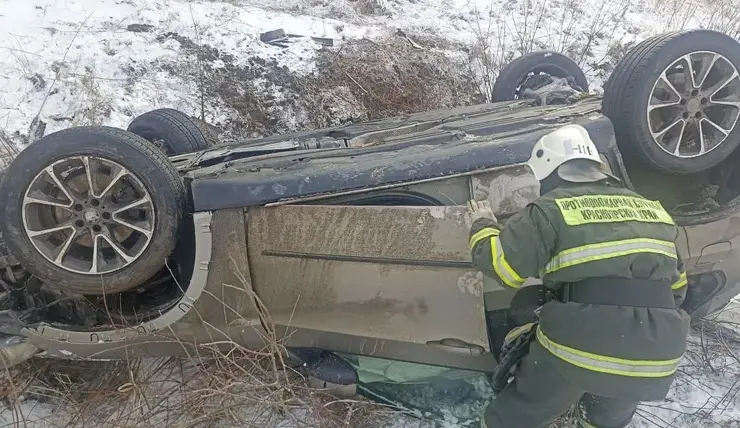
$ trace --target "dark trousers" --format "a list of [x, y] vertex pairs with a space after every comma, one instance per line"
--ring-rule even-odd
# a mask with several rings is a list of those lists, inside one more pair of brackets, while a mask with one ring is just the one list
[[638, 402], [596, 396], [589, 394], [570, 383], [550, 362], [551, 356], [536, 342], [532, 342], [529, 353], [521, 362], [514, 379], [492, 402], [485, 410], [481, 422], [482, 428], [546, 428], [556, 419], [563, 414], [574, 404], [578, 403], [579, 424], [585, 428], [624, 428], [630, 423], [637, 407]]

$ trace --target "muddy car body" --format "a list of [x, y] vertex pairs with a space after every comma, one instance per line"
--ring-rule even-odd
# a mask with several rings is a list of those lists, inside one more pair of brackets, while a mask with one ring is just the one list
[[[124, 358], [128, 356], [194, 355], [202, 343], [233, 343], [260, 349], [267, 338], [280, 340], [290, 349], [315, 349], [489, 372], [495, 367], [498, 344], [510, 327], [507, 316], [514, 292], [485, 278], [471, 266], [464, 212], [467, 199], [488, 200], [503, 222], [539, 196], [539, 184], [524, 164], [538, 138], [566, 122], [585, 126], [613, 174], [638, 191], [663, 202], [681, 228], [677, 245], [689, 272], [689, 292], [683, 307], [697, 319], [722, 307], [740, 291], [740, 218], [734, 152], [703, 171], [671, 175], [625, 156], [621, 116], [604, 114], [606, 98], [588, 97], [568, 105], [540, 106], [531, 101], [517, 100], [428, 112], [314, 131], [281, 135], [234, 145], [222, 146], [169, 157], [186, 188], [187, 206], [177, 244], [177, 266], [175, 280], [130, 285], [131, 290], [107, 294], [106, 303], [91, 310], [108, 314], [108, 322], [74, 322], [35, 313], [6, 326], [6, 333], [16, 332], [48, 356], [67, 358]], [[25, 251], [10, 242], [5, 269], [18, 269], [18, 263], [38, 276], [38, 269], [15, 261]], [[722, 197], [715, 197], [709, 205], [697, 196], [709, 187], [720, 187]], [[59, 147], [60, 157], [78, 155]], [[64, 293], [63, 286], [47, 284], [56, 293]], [[686, 183], [700, 186], [695, 194]], [[88, 295], [80, 301], [101, 301]], [[16, 314], [34, 310], [12, 308]]]

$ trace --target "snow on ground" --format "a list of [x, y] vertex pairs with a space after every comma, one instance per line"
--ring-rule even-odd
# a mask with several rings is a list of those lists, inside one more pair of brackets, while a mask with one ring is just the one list
[[699, 327], [689, 336], [689, 346], [670, 394], [663, 403], [642, 403], [634, 422], [637, 428], [664, 427], [702, 427], [723, 428], [740, 426], [740, 360], [740, 345], [737, 327], [740, 320], [740, 305], [731, 303], [728, 307], [708, 317], [708, 319], [718, 321], [727, 329], [717, 333], [710, 325]]
[[[137, 115], [158, 107], [177, 108], [236, 134], [234, 128], [245, 127], [248, 135], [316, 126], [311, 105], [294, 99], [324, 96], [329, 119], [337, 122], [372, 117], [372, 107], [356, 95], [373, 76], [351, 76], [340, 84], [319, 79], [326, 68], [325, 58], [338, 58], [362, 40], [385, 48], [389, 39], [408, 37], [423, 51], [449, 58], [458, 75], [474, 80], [486, 100], [486, 82], [504, 62], [523, 52], [547, 48], [566, 52], [580, 63], [591, 80], [591, 89], [598, 92], [615, 62], [631, 44], [653, 34], [671, 29], [705, 27], [730, 30], [736, 15], [707, 7], [724, 2], [614, 0], [307, 0], [186, 1], [182, 0], [0, 0], [0, 140], [4, 135], [20, 146], [45, 134], [74, 125], [101, 124], [124, 128]], [[672, 393], [667, 402], [642, 405], [635, 425], [639, 427], [738, 427], [740, 403], [736, 395], [740, 381], [740, 348], [716, 342], [696, 332], [691, 338], [691, 348]], [[64, 413], [52, 403], [29, 399], [19, 405], [23, 415], [10, 410], [0, 413], [0, 425], [13, 426], [20, 420], [45, 420], [27, 426], [58, 426], [63, 422], [43, 425]], [[332, 38], [335, 46], [327, 48], [308, 37], [300, 38], [283, 48], [260, 42], [260, 33], [281, 28], [296, 35]], [[396, 417], [394, 427], [421, 426], [418, 420]], [[389, 51], [387, 69], [409, 51]], [[444, 99], [449, 104], [470, 99], [465, 97]], [[264, 125], [251, 126], [261, 113]], [[301, 91], [309, 86], [316, 91], [307, 95]]]
[[[170, 72], [181, 59], [181, 50], [186, 43], [211, 43], [223, 54], [233, 55], [237, 65], [254, 57], [277, 61], [277, 65], [299, 74], [311, 71], [316, 43], [304, 40], [285, 49], [258, 42], [259, 32], [284, 27], [301, 34], [336, 37], [335, 26], [339, 23], [332, 20], [301, 19], [284, 13], [269, 12], [251, 7], [241, 8], [225, 3], [192, 3], [166, 0], [106, 1], [73, 0], [67, 1], [5, 1], [1, 2], [0, 29], [0, 125], [8, 134], [27, 133], [32, 120], [40, 113], [43, 120], [48, 123], [46, 133], [72, 125], [102, 122], [111, 126], [125, 127], [134, 116], [157, 107], [175, 107], [194, 114], [200, 104], [198, 83], [186, 76]], [[371, 36], [371, 30], [345, 25], [343, 31], [351, 37]], [[223, 65], [221, 58], [209, 58], [213, 69]], [[218, 122], [217, 110], [209, 112], [208, 119]]]
[[[274, 98], [251, 108], [268, 107], [292, 88], [291, 80], [317, 72], [315, 60], [321, 46], [310, 38], [302, 38], [285, 48], [259, 42], [259, 33], [282, 28], [292, 34], [333, 38], [336, 52], [345, 44], [362, 39], [376, 40], [393, 36], [398, 28], [431, 50], [442, 51], [460, 62], [461, 73], [472, 69], [476, 75], [496, 73], [473, 58], [483, 43], [487, 50], [479, 53], [492, 59], [496, 68], [518, 52], [547, 47], [568, 52], [585, 67], [598, 92], [609, 62], [628, 43], [669, 28], [703, 25], [701, 7], [685, 19], [665, 19], [663, 11], [636, 0], [605, 2], [598, 0], [538, 0], [522, 1], [500, 0], [267, 0], [225, 1], [137, 0], [0, 0], [0, 128], [18, 144], [72, 125], [97, 124], [125, 127], [134, 116], [158, 107], [174, 107], [199, 117], [202, 109], [208, 122], [224, 126], [246, 112], [232, 98], [249, 98], [252, 88], [261, 102], [266, 92]], [[267, 130], [291, 130], [312, 125], [301, 113], [278, 108], [266, 109], [280, 123]], [[242, 73], [226, 77], [245, 81], [229, 91], [203, 88], [225, 68], [239, 68]], [[193, 47], [208, 45], [208, 51], [194, 54]], [[353, 111], [338, 111], [333, 114], [352, 118]], [[38, 116], [42, 124], [33, 121]]]

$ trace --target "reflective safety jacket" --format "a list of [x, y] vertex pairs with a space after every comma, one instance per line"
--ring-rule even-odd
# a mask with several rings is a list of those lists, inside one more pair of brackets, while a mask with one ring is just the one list
[[[567, 183], [540, 197], [507, 221], [504, 228], [489, 219], [479, 219], [471, 228], [469, 242], [475, 267], [507, 287], [520, 288], [528, 277], [540, 278], [545, 286], [557, 292], [578, 290], [581, 284], [596, 283], [610, 288], [604, 290], [605, 299], [613, 298], [615, 302], [600, 301], [596, 304], [575, 301], [552, 301], [541, 308], [537, 342], [548, 351], [555, 365], [570, 381], [595, 395], [647, 401], [660, 400], [666, 396], [685, 350], [690, 317], [678, 307], [685, 297], [687, 285], [686, 274], [675, 244], [679, 229], [659, 202], [649, 200], [608, 180], [596, 183]], [[670, 304], [656, 307], [647, 304], [647, 289], [667, 294]]]

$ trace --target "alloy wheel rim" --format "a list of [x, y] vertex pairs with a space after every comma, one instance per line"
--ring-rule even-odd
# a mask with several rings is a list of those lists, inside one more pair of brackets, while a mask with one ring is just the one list
[[655, 144], [668, 154], [678, 158], [686, 159], [705, 155], [723, 144], [735, 128], [740, 116], [740, 75], [735, 65], [722, 55], [712, 51], [695, 51], [679, 58], [664, 69], [652, 88], [647, 108], [647, 115], [649, 130]]
[[138, 260], [151, 243], [155, 224], [155, 209], [150, 193], [139, 179], [130, 171], [118, 163], [104, 158], [92, 156], [73, 156], [58, 160], [38, 173], [32, 180], [23, 197], [22, 216], [24, 231], [36, 250], [45, 258], [59, 268], [78, 274], [97, 275], [110, 273], [122, 269]]

